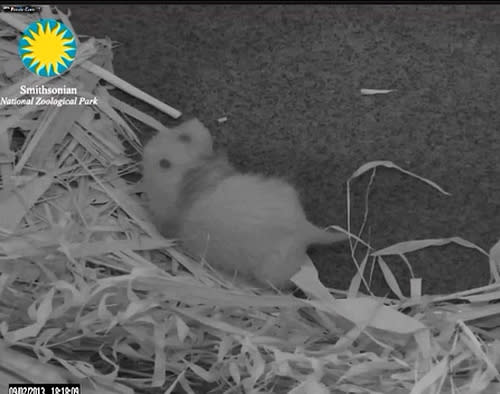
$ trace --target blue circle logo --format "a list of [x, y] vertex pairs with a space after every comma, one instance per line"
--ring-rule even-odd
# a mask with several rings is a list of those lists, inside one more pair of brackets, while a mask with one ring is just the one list
[[75, 58], [77, 47], [75, 38], [73, 34], [65, 25], [58, 21], [51, 19], [42, 19], [32, 23], [24, 30], [23, 35], [19, 41], [18, 48], [19, 55], [25, 67], [32, 72], [40, 76], [47, 77], [51, 77], [59, 75], [65, 72], [71, 65]]

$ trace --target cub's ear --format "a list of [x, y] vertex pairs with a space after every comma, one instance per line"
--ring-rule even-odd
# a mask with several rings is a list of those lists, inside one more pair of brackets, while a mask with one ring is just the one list
[[193, 130], [199, 129], [198, 130], [202, 129], [206, 129], [206, 128], [201, 121], [197, 118], [193, 116], [189, 117], [186, 118], [186, 119], [176, 126], [176, 128], [180, 128], [184, 127]]
[[193, 117], [181, 123], [173, 128], [177, 132], [180, 134], [184, 133], [190, 135], [191, 137], [196, 134], [201, 135], [207, 135], [211, 137], [210, 131], [208, 129], [199, 119]]
[[176, 134], [181, 143], [189, 144], [189, 149], [193, 150], [193, 151], [203, 155], [213, 153], [213, 139], [211, 134], [207, 127], [197, 118], [192, 118], [181, 123], [171, 130]]

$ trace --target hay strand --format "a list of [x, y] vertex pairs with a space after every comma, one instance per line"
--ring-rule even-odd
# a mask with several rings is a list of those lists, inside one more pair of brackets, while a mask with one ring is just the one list
[[[356, 273], [346, 291], [325, 288], [310, 260], [292, 279], [305, 294], [306, 298], [240, 286], [182, 253], [173, 240], [165, 240], [153, 226], [141, 196], [140, 187], [125, 175], [139, 171], [130, 151], [140, 155], [142, 147], [136, 132], [147, 126], [168, 133], [168, 129], [152, 117], [113, 97], [109, 87], [99, 86], [100, 78], [176, 118], [181, 113], [134, 87], [112, 73], [112, 42], [96, 38], [80, 39], [78, 55], [69, 72], [55, 78], [42, 78], [31, 74], [21, 66], [15, 47], [9, 38], [22, 31], [33, 16], [0, 15], [0, 96], [21, 97], [20, 86], [78, 86], [78, 95], [90, 100], [97, 97], [96, 104], [77, 106], [1, 105], [0, 117], [0, 390], [6, 382], [78, 382], [85, 393], [183, 392], [192, 393], [363, 393], [406, 394], [499, 393], [500, 389], [498, 366], [500, 359], [499, 280], [500, 242], [487, 251], [458, 236], [439, 239], [410, 240], [375, 250], [362, 238], [367, 219], [368, 196], [366, 192], [364, 219], [360, 229], [352, 229], [350, 184], [371, 172], [368, 189], [375, 181], [376, 168], [383, 166], [424, 182], [443, 195], [450, 195], [436, 183], [387, 161], [366, 163], [353, 173], [347, 184], [348, 233]], [[422, 280], [411, 271], [411, 254], [428, 247], [438, 247], [452, 243], [478, 252], [477, 263], [490, 263], [491, 283], [482, 287], [445, 295], [422, 295]], [[399, 256], [409, 268], [411, 289], [403, 288], [384, 259], [387, 255]], [[379, 269], [396, 298], [374, 296], [370, 289], [370, 266]], [[70, 14], [56, 13], [70, 27]], [[42, 15], [53, 15], [44, 5]]]

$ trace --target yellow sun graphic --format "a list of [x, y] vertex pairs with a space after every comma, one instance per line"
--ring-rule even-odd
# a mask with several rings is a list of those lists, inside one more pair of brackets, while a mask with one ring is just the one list
[[76, 41], [74, 35], [65, 25], [58, 21], [51, 19], [41, 19], [41, 20], [31, 23], [25, 30], [23, 35], [19, 41], [18, 50], [23, 64], [32, 72], [40, 76], [50, 77], [62, 74], [69, 68], [75, 59], [76, 51]]

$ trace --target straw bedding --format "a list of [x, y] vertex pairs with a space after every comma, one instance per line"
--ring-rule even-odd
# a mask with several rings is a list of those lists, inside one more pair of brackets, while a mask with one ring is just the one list
[[[120, 89], [177, 118], [181, 113], [113, 75], [112, 62], [113, 41], [80, 36], [78, 55], [70, 71], [56, 78], [40, 78], [25, 70], [17, 55], [18, 32], [40, 15], [0, 15], [0, 97], [20, 97], [20, 87], [44, 85], [48, 87], [77, 86], [79, 95], [97, 99], [97, 105], [77, 106], [0, 105], [0, 387], [4, 393], [8, 383], [81, 383], [84, 393], [182, 392], [189, 393], [364, 393], [368, 394], [500, 393], [499, 371], [500, 349], [500, 320], [499, 243], [488, 252], [460, 238], [413, 240], [375, 251], [357, 236], [363, 229], [354, 229], [347, 223], [353, 262], [358, 268], [346, 292], [323, 287], [312, 264], [308, 263], [293, 279], [307, 297], [240, 287], [219, 276], [210, 266], [190, 260], [172, 241], [161, 237], [152, 224], [141, 196], [141, 186], [126, 175], [139, 172], [135, 157], [141, 153], [140, 130], [169, 131], [152, 117], [113, 97], [113, 89]], [[430, 297], [420, 293], [421, 279], [412, 277], [409, 291], [400, 288], [383, 257], [396, 254], [411, 270], [410, 255], [413, 251], [452, 242], [477, 251], [477, 261], [490, 265], [491, 284], [454, 294]], [[379, 166], [388, 167], [426, 183], [437, 192], [448, 194], [437, 185], [389, 162], [370, 162], [355, 171], [347, 183], [347, 211], [350, 218], [350, 183], [371, 174], [370, 186]], [[370, 270], [380, 268], [395, 298], [379, 298], [370, 292]], [[58, 18], [71, 29], [69, 16], [44, 6], [41, 16]]]

